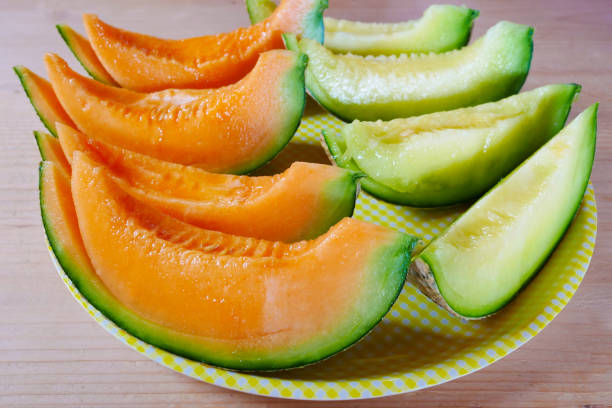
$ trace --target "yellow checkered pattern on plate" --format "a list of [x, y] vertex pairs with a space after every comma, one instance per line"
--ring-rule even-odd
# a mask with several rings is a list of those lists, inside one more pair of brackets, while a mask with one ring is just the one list
[[[73, 295], [95, 320], [122, 342], [160, 364], [194, 378], [224, 387], [260, 395], [302, 399], [334, 400], [375, 397], [411, 391], [442, 383], [485, 367], [516, 349], [540, 332], [564, 307], [577, 289], [588, 267], [595, 246], [597, 212], [593, 189], [589, 185], [579, 213], [559, 246], [544, 268], [515, 300], [495, 316], [480, 321], [467, 321], [450, 315], [407, 284], [391, 311], [373, 331], [355, 346], [325, 361], [302, 369], [258, 374], [232, 372], [182, 358], [142, 342], [116, 326], [88, 303], [80, 294], [56, 262], [59, 273]], [[444, 230], [465, 208], [426, 210], [410, 208], [384, 203], [362, 192], [356, 202], [355, 217], [394, 228], [423, 238], [426, 243]], [[318, 141], [322, 129], [337, 130], [341, 122], [309, 103], [302, 123], [292, 143], [258, 174], [267, 174], [281, 171], [295, 160], [329, 162]]]

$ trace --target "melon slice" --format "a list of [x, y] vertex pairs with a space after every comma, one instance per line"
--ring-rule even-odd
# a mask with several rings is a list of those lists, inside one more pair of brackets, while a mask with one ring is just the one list
[[289, 32], [323, 42], [323, 25], [322, 14], [327, 5], [327, 0], [285, 0], [271, 16], [258, 24], [228, 33], [180, 40], [167, 40], [124, 30], [108, 25], [94, 15], [84, 14], [84, 24], [93, 49], [104, 67], [122, 87], [139, 91], [153, 91], [171, 88], [207, 88], [223, 86], [235, 82], [247, 74], [254, 66], [260, 53], [277, 48], [283, 48], [281, 33]]
[[274, 50], [263, 54], [252, 72], [236, 84], [212, 90], [169, 90], [146, 94], [109, 86], [82, 76], [72, 71], [64, 61], [55, 55], [47, 55], [45, 60], [53, 88], [62, 105], [82, 132], [96, 139], [164, 160], [184, 164], [197, 164], [208, 171], [242, 173], [250, 171], [269, 161], [289, 142], [300, 122], [305, 102], [303, 75], [306, 63], [305, 55], [283, 50]]
[[78, 61], [92, 78], [109, 85], [118, 85], [106, 70], [99, 60], [90, 44], [88, 40], [69, 26], [64, 24], [60, 24], [56, 26], [61, 36]]
[[[340, 134], [324, 131], [324, 138], [335, 162], [340, 166], [365, 172], [369, 177], [369, 182], [363, 183], [364, 189], [379, 198], [401, 204], [415, 206], [443, 206], [455, 204], [479, 197], [541, 146], [561, 130], [580, 87], [575, 84], [556, 84], [542, 87], [497, 101], [472, 107], [389, 121], [365, 122], [355, 121], [342, 127]], [[392, 190], [392, 194], [386, 194], [387, 190]]]
[[414, 55], [366, 57], [351, 55], [335, 55], [317, 42], [304, 38], [299, 41], [291, 34], [284, 34], [288, 48], [306, 53], [310, 59], [306, 72], [306, 85], [310, 93], [324, 108], [344, 120], [388, 120], [475, 105], [500, 99], [516, 93], [520, 90], [528, 74], [533, 50], [532, 28], [508, 22], [499, 22], [482, 37], [470, 45], [461, 49], [440, 54], [418, 54]]
[[34, 131], [35, 138], [41, 157], [43, 161], [50, 161], [56, 164], [57, 167], [67, 175], [70, 175], [70, 166], [63, 152], [62, 148], [58, 139], [46, 133]]
[[461, 216], [442, 234], [432, 241], [415, 260], [410, 269], [409, 278], [418, 288], [440, 305], [455, 314], [469, 318], [485, 317], [497, 311], [514, 298], [544, 264], [563, 236], [578, 209], [587, 186], [593, 163], [595, 150], [597, 103], [587, 109]]
[[65, 111], [57, 98], [51, 85], [48, 81], [23, 66], [15, 66], [14, 70], [19, 78], [21, 84], [37, 114], [46, 128], [54, 135], [57, 135], [55, 123], [59, 122], [74, 126], [73, 122]]
[[58, 125], [59, 139], [67, 157], [71, 159], [75, 150], [83, 151], [107, 166], [123, 189], [139, 200], [183, 221], [200, 227], [232, 234], [276, 241], [290, 242], [318, 237], [343, 218], [351, 216], [355, 205], [358, 173], [327, 165], [310, 163], [296, 162], [281, 175], [256, 177], [225, 175], [210, 173], [201, 169], [162, 161], [94, 140], [67, 126]]
[[[452, 5], [432, 5], [425, 10], [421, 19], [399, 23], [368, 23], [345, 20], [340, 20], [329, 17], [324, 17], [325, 36], [325, 46], [332, 51], [340, 53], [350, 53], [360, 55], [384, 55], [424, 53], [440, 53], [463, 47], [469, 40], [473, 22], [478, 17], [479, 11]], [[257, 23], [271, 15], [276, 8], [276, 4], [270, 0], [245, 0], [251, 23]]]
[[[229, 368], [254, 370], [290, 368], [318, 361], [347, 347], [367, 333], [386, 313], [401, 290], [414, 239], [393, 230], [347, 217], [318, 240], [294, 244], [299, 251], [278, 257], [260, 257], [216, 255], [204, 249], [194, 250], [161, 238], [156, 233], [158, 224], [143, 220], [142, 215], [152, 211], [126, 194], [113, 182], [107, 171], [77, 152], [73, 159], [72, 192], [83, 243], [98, 276], [119, 303], [108, 310], [110, 318], [122, 325], [127, 331], [153, 344], [190, 358]], [[150, 322], [183, 335], [176, 340], [172, 334], [148, 329]], [[140, 316], [144, 323], [120, 320], [125, 310]]]

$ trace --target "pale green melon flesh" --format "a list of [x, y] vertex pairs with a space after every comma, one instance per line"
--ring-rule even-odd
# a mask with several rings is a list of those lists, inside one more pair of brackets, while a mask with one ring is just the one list
[[526, 161], [497, 186], [476, 203], [423, 251], [418, 257], [428, 265], [432, 272], [437, 286], [445, 301], [457, 314], [468, 317], [482, 317], [494, 313], [511, 300], [542, 266], [564, 234], [576, 212], [587, 186], [593, 162], [595, 149], [597, 105], [593, 105], [581, 114], [570, 124]]
[[397, 57], [393, 56], [365, 57], [350, 55], [336, 55], [315, 41], [304, 39], [298, 41], [291, 35], [284, 35], [287, 48], [308, 53], [309, 63], [306, 72], [306, 85], [311, 95], [324, 107], [336, 116], [346, 120], [387, 120], [470, 106], [501, 99], [519, 91], [528, 74], [532, 52], [532, 28], [525, 26], [501, 21], [470, 46], [441, 54], [422, 54]]
[[[351, 53], [361, 55], [385, 55], [439, 52], [445, 52], [462, 47], [468, 42], [473, 22], [480, 12], [468, 8], [451, 5], [433, 5], [428, 7], [420, 19], [397, 23], [366, 23], [325, 17], [324, 21], [325, 29], [325, 46], [332, 50], [341, 53]], [[254, 24], [268, 17], [276, 9], [276, 4], [269, 0], [247, 0], [246, 3], [251, 23]]]
[[384, 122], [354, 122], [343, 127], [339, 136], [345, 147], [337, 161], [340, 166], [351, 161], [372, 179], [396, 192], [401, 198], [401, 203], [414, 206], [434, 206], [451, 205], [474, 198], [482, 194], [558, 132], [562, 128], [576, 94], [581, 88], [573, 83], [546, 86], [498, 101], [473, 107]]

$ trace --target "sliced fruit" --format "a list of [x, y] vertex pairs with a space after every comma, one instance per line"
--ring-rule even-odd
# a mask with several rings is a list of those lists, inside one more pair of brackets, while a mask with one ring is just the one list
[[314, 238], [322, 234], [343, 218], [351, 216], [354, 208], [359, 174], [327, 165], [301, 162], [294, 162], [288, 170], [279, 175], [254, 177], [213, 174], [197, 168], [162, 161], [110, 145], [98, 142], [67, 126], [59, 125], [58, 130], [60, 141], [67, 156], [71, 158], [75, 150], [86, 152], [99, 162], [106, 165], [122, 188], [138, 200], [186, 222], [200, 227], [232, 234], [276, 241], [290, 242]]
[[295, 256], [261, 257], [214, 255], [205, 250], [191, 250], [157, 236], [156, 223], [149, 223], [146, 219], [151, 210], [135, 201], [114, 184], [106, 171], [77, 152], [73, 160], [72, 192], [83, 242], [97, 274], [119, 303], [107, 311], [113, 321], [126, 310], [142, 317], [145, 324], [149, 322], [183, 334], [189, 341], [176, 340], [171, 333], [151, 330], [137, 321], [120, 324], [129, 332], [148, 342], [190, 358], [233, 369], [281, 369], [312, 363], [344, 349], [367, 333], [388, 311], [402, 287], [414, 239], [393, 230], [349, 218], [345, 219], [319, 239], [293, 245], [300, 250]]
[[409, 271], [409, 280], [434, 301], [453, 313], [470, 318], [484, 317], [498, 311], [520, 291], [543, 265], [562, 237], [578, 209], [590, 176], [595, 150], [597, 105], [592, 105], [461, 216], [441, 235], [436, 238], [414, 261]]
[[189, 90], [169, 90], [146, 94], [109, 86], [82, 76], [71, 70], [65, 62], [56, 55], [47, 55], [45, 60], [51, 81], [59, 99], [80, 130], [96, 139], [164, 160], [185, 164], [197, 164], [209, 171], [242, 173], [250, 171], [269, 161], [289, 142], [300, 122], [305, 100], [303, 76], [306, 63], [305, 55], [283, 50], [274, 50], [263, 54], [252, 72], [236, 84], [217, 89]]
[[19, 78], [21, 84], [37, 114], [46, 128], [54, 135], [57, 135], [56, 130], [55, 123], [59, 122], [74, 126], [73, 122], [63, 108], [55, 95], [51, 84], [45, 79], [39, 76], [23, 66], [15, 66], [14, 70]]
[[42, 160], [46, 161], [50, 161], [56, 164], [59, 169], [67, 175], [70, 175], [70, 166], [63, 152], [62, 148], [58, 139], [46, 133], [34, 131], [34, 134], [36, 141]]
[[459, 50], [438, 54], [420, 54], [416, 55], [365, 57], [350, 55], [336, 55], [318, 43], [305, 38], [298, 41], [291, 34], [284, 34], [287, 48], [306, 53], [310, 59], [306, 72], [306, 85], [311, 95], [325, 108], [338, 117], [347, 120], [388, 120], [400, 117], [405, 117], [475, 105], [500, 99], [518, 92], [525, 80], [528, 73], [532, 54], [532, 28], [507, 22], [499, 22], [482, 37], [470, 45]]
[[506, 98], [500, 101], [466, 108], [389, 121], [365, 122], [356, 121], [343, 127], [339, 135], [326, 131], [324, 137], [333, 159], [339, 166], [365, 172], [373, 183], [380, 184], [392, 190], [393, 194], [387, 195], [383, 189], [370, 189], [371, 183], [364, 183], [364, 189], [378, 198], [400, 204], [415, 206], [443, 206], [455, 204], [479, 197], [553, 136], [561, 130], [580, 87], [572, 83], [546, 86]]
[[157, 38], [116, 28], [105, 23], [94, 15], [84, 14], [84, 23], [91, 44], [97, 56], [105, 68], [122, 87], [138, 91], [154, 91], [171, 88], [207, 88], [224, 86], [235, 82], [246, 75], [256, 64], [260, 53], [277, 48], [283, 48], [281, 33], [289, 32], [323, 42], [323, 25], [322, 14], [327, 5], [327, 0], [285, 0], [271, 16], [258, 24], [228, 33], [180, 40], [170, 40]]
[[[469, 40], [473, 22], [479, 14], [477, 10], [451, 5], [430, 5], [420, 19], [401, 23], [368, 23], [336, 19], [328, 17], [324, 17], [325, 36], [325, 46], [332, 51], [340, 53], [350, 53], [360, 55], [385, 55], [423, 53], [440, 53], [463, 47]], [[276, 7], [275, 3], [270, 0], [245, 0], [251, 23], [257, 23], [272, 14]]]
[[106, 70], [99, 60], [89, 42], [87, 39], [67, 25], [63, 24], [58, 24], [57, 27], [58, 31], [65, 42], [76, 58], [91, 77], [103, 83], [114, 86], [118, 85]]

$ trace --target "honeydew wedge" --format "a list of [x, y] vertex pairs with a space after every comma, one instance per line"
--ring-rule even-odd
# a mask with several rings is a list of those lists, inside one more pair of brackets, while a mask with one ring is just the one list
[[187, 223], [208, 229], [237, 235], [274, 241], [291, 242], [318, 237], [343, 218], [352, 216], [358, 189], [357, 180], [361, 175], [338, 167], [314, 163], [294, 162], [289, 169], [277, 175], [256, 177], [209, 173], [199, 168], [162, 161], [92, 139], [68, 126], [58, 124], [59, 142], [67, 158], [71, 161], [75, 151], [85, 152], [88, 156], [105, 165], [115, 181], [121, 188], [140, 201]]
[[[104, 314], [131, 334], [149, 343], [189, 358], [232, 369], [255, 370], [285, 369], [315, 362], [345, 349], [366, 334], [387, 312], [403, 286], [414, 239], [391, 229], [349, 218], [344, 219], [320, 239], [293, 244], [282, 256], [223, 255], [216, 240], [207, 247], [192, 248], [194, 241], [181, 239], [183, 235], [164, 240], [162, 226], [182, 224], [133, 200], [114, 183], [106, 171], [77, 151], [74, 156], [71, 186], [67, 187], [59, 173], [48, 174], [46, 164], [41, 169], [41, 209], [47, 235], [58, 261], [83, 295]], [[244, 247], [244, 238], [221, 234], [234, 248]], [[209, 233], [191, 226], [194, 235], [201, 237]], [[71, 191], [74, 205], [71, 210], [68, 198]], [[182, 231], [190, 227], [183, 223]]]
[[142, 93], [106, 85], [76, 73], [57, 55], [48, 54], [45, 59], [49, 77], [57, 98], [79, 130], [95, 139], [167, 161], [190, 165], [196, 164], [210, 172], [246, 173], [268, 162], [289, 142], [300, 122], [305, 103], [304, 72], [307, 59], [305, 55], [285, 50], [272, 50], [261, 55], [255, 68], [238, 83], [215, 89], [172, 89], [151, 93]]
[[[360, 55], [385, 55], [423, 53], [440, 53], [463, 47], [469, 40], [473, 22], [479, 14], [477, 10], [451, 5], [432, 5], [425, 10], [421, 19], [399, 23], [368, 23], [324, 17], [325, 36], [325, 46], [332, 51], [339, 53], [350, 53]], [[246, 5], [252, 25], [257, 23], [271, 15], [276, 8], [276, 4], [270, 0], [246, 0]]]
[[498, 100], [516, 93], [520, 90], [528, 74], [532, 55], [532, 28], [508, 22], [500, 22], [494, 26], [483, 36], [470, 45], [461, 49], [440, 54], [418, 54], [414, 55], [366, 57], [351, 55], [337, 55], [315, 41], [304, 38], [300, 40], [290, 34], [284, 34], [285, 44], [288, 49], [304, 52], [310, 58], [305, 76], [307, 89], [316, 101], [331, 113], [344, 120], [388, 120], [471, 106]]
[[365, 122], [356, 121], [343, 126], [339, 134], [324, 130], [324, 140], [327, 148], [336, 164], [347, 169], [364, 172], [369, 177], [361, 182], [363, 189], [378, 198], [394, 203], [419, 207], [448, 206], [479, 197], [547, 141], [561, 130], [581, 86], [574, 84], [549, 85], [493, 102], [472, 107], [389, 121]]
[[267, 18], [259, 23], [246, 28], [240, 28], [230, 32], [177, 40], [159, 38], [122, 29], [109, 25], [95, 15], [85, 13], [83, 20], [91, 46], [102, 65], [115, 81], [125, 88], [143, 92], [148, 92], [174, 88], [190, 89], [195, 88], [214, 88], [234, 83], [246, 75], [255, 65], [261, 53], [274, 49], [283, 48], [281, 33], [288, 32], [322, 42], [323, 38], [323, 12], [327, 7], [327, 0], [283, 0], [279, 7]]
[[480, 318], [493, 314], [513, 299], [542, 267], [561, 239], [577, 211], [587, 186], [594, 160], [597, 120], [597, 103], [584, 111], [559, 133], [462, 215], [443, 233], [431, 242], [416, 258], [411, 265], [408, 279], [436, 303], [453, 313], [466, 318]]

